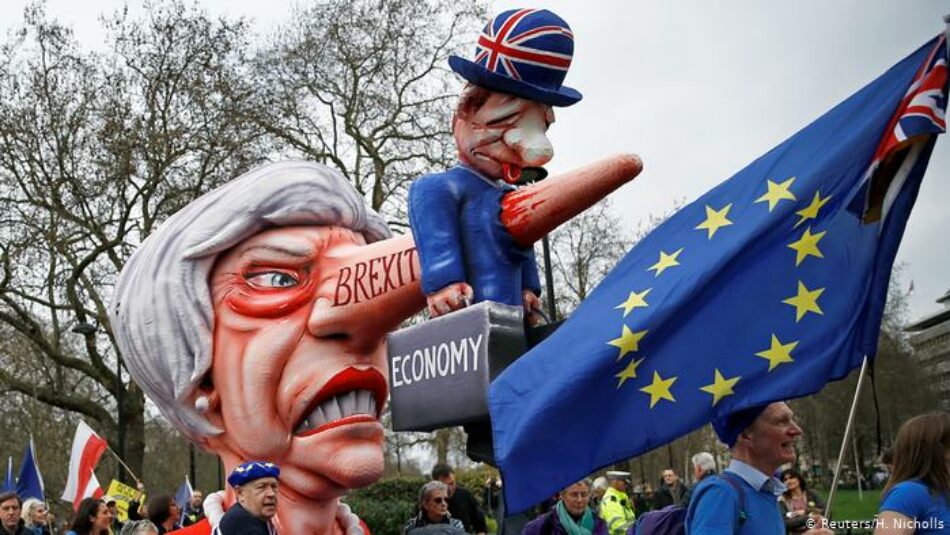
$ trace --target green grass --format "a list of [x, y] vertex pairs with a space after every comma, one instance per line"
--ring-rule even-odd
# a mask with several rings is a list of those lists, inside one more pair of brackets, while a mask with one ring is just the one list
[[[865, 520], [872, 519], [878, 510], [881, 492], [880, 490], [867, 490], [863, 491], [863, 500], [859, 500], [858, 494], [858, 490], [845, 490], [837, 489], [834, 501], [832, 505], [832, 515], [834, 519], [845, 520]], [[827, 491], [821, 492], [822, 497], [827, 498]]]

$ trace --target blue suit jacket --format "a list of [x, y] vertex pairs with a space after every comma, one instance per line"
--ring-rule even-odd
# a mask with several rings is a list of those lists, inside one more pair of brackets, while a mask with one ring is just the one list
[[429, 295], [454, 282], [466, 282], [473, 287], [476, 302], [490, 300], [517, 306], [522, 306], [522, 290], [526, 288], [539, 294], [540, 284], [533, 248], [522, 248], [515, 244], [509, 233], [500, 223], [501, 199], [512, 187], [489, 180], [467, 167], [459, 165], [442, 173], [428, 174], [414, 181], [409, 190], [409, 218], [422, 269], [421, 279], [423, 291]]

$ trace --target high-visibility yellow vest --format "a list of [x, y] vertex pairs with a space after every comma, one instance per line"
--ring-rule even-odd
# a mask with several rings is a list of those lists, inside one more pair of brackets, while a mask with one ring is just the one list
[[635, 520], [635, 515], [629, 497], [624, 493], [612, 487], [609, 487], [601, 500], [599, 513], [600, 517], [604, 520], [611, 535], [624, 535], [629, 527]]

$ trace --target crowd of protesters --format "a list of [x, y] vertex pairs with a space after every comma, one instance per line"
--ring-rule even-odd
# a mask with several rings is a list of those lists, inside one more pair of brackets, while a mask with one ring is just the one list
[[[659, 533], [714, 534], [792, 534], [827, 535], [835, 532], [834, 521], [823, 517], [825, 502], [811, 487], [804, 474], [791, 466], [796, 460], [795, 441], [802, 433], [789, 406], [781, 402], [755, 407], [713, 423], [721, 440], [729, 446], [731, 460], [725, 470], [717, 471], [716, 459], [706, 451], [691, 456], [692, 486], [671, 469], [663, 470], [655, 488], [643, 482], [632, 486], [629, 472], [610, 471], [594, 480], [585, 479], [570, 485], [528, 515], [504, 516], [501, 481], [493, 477], [485, 482], [484, 504], [498, 521], [499, 535], [629, 535]], [[938, 411], [912, 418], [899, 429], [893, 448], [883, 459], [888, 477], [884, 486], [880, 507], [873, 528], [875, 535], [924, 535], [950, 532], [950, 413]], [[443, 484], [452, 469], [440, 465], [420, 493], [419, 512], [405, 524], [404, 535], [421, 535], [437, 525], [441, 534], [482, 533], [481, 527], [474, 528], [473, 509], [478, 507], [468, 491], [457, 485], [453, 477]], [[484, 518], [480, 510], [474, 518]]]
[[[485, 512], [497, 520], [498, 535], [630, 535], [655, 533], [673, 526], [679, 533], [832, 534], [822, 514], [826, 503], [811, 487], [805, 475], [789, 464], [795, 460], [794, 441], [802, 433], [786, 403], [772, 403], [713, 423], [718, 435], [730, 448], [731, 461], [726, 469], [717, 473], [716, 459], [706, 451], [692, 455], [692, 486], [671, 469], [662, 470], [655, 489], [642, 482], [632, 486], [629, 471], [608, 471], [601, 477], [574, 482], [530, 513], [505, 515], [502, 480], [493, 477], [485, 481], [482, 506], [470, 490], [458, 484], [452, 466], [436, 464], [429, 480], [419, 490], [416, 512], [404, 522], [403, 535], [484, 535], [489, 532]], [[900, 429], [886, 458], [889, 477], [884, 485], [875, 535], [921, 535], [950, 532], [950, 412], [937, 411], [909, 419]], [[163, 535], [205, 521], [204, 493], [194, 490], [190, 500], [180, 506], [170, 494], [155, 494], [145, 503], [129, 502], [126, 521], [120, 521], [114, 497], [84, 498], [71, 519], [59, 523], [43, 501], [35, 499], [20, 500], [14, 492], [0, 492], [0, 535]], [[240, 466], [227, 478], [238, 502], [216, 519], [221, 535], [276, 534], [278, 530], [272, 520], [276, 512], [279, 466], [265, 462], [250, 462]]]
[[203, 494], [199, 491], [194, 491], [190, 501], [180, 508], [170, 495], [156, 495], [144, 503], [129, 501], [126, 521], [121, 521], [115, 498], [106, 495], [99, 498], [85, 498], [77, 506], [74, 514], [64, 520], [57, 519], [45, 502], [34, 498], [21, 500], [14, 491], [0, 492], [0, 535], [161, 535], [201, 521], [204, 517], [202, 500]]

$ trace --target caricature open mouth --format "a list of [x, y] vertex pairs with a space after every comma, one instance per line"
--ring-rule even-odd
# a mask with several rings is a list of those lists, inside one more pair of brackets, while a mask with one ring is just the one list
[[503, 180], [509, 184], [513, 184], [518, 183], [521, 177], [521, 167], [507, 162], [502, 164], [503, 176]]
[[329, 380], [310, 403], [302, 418], [295, 427], [294, 435], [303, 437], [308, 436], [333, 428], [353, 423], [378, 421], [386, 397], [387, 387], [385, 378], [376, 369], [360, 370], [350, 367], [342, 371]]

